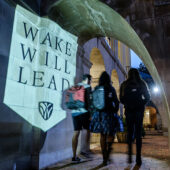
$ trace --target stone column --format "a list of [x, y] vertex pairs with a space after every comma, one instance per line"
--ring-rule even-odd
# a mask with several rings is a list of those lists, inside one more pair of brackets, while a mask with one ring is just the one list
[[170, 123], [168, 129], [168, 134], [169, 146], [169, 151], [170, 149]]
[[31, 169], [36, 170], [40, 169], [39, 168], [39, 155], [40, 149], [39, 151], [40, 136], [40, 129], [39, 129], [35, 127], [33, 127], [32, 137], [32, 141], [31, 156]]
[[31, 153], [31, 157], [30, 166], [31, 170], [39, 170], [40, 151], [42, 148], [42, 147], [44, 144], [46, 138], [46, 134], [48, 133], [42, 131], [42, 130], [38, 128], [33, 126], [32, 129], [32, 138]]
[[[90, 61], [89, 60], [90, 57], [85, 55], [85, 52], [82, 46], [79, 46], [77, 54], [77, 72], [76, 76], [80, 78], [83, 74], [88, 73], [90, 73], [90, 69], [92, 65]], [[90, 149], [90, 132], [86, 130], [82, 130], [81, 132], [80, 141], [80, 146], [78, 148], [79, 152], [88, 152]]]

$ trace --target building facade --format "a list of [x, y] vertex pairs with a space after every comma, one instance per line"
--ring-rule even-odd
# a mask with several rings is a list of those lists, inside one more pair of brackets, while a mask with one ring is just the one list
[[[92, 76], [92, 85], [93, 89], [97, 84], [100, 76], [103, 71], [107, 71], [111, 77], [111, 79], [116, 90], [118, 97], [119, 95], [119, 89], [120, 83], [126, 79], [127, 73], [126, 69], [130, 67], [130, 50], [123, 44], [116, 40], [105, 38], [93, 38], [87, 42], [82, 46], [78, 46], [77, 59], [77, 71], [76, 75], [77, 77], [77, 81], [81, 81], [82, 75], [88, 73]], [[47, 136], [43, 147], [40, 154], [40, 167], [44, 167], [60, 160], [68, 158], [72, 156], [71, 142], [73, 130], [71, 116], [68, 112], [66, 119], [47, 132]], [[86, 148], [90, 148], [90, 143], [88, 144], [83, 141], [85, 141], [84, 137], [87, 132], [83, 129], [79, 139], [79, 143], [78, 150], [80, 151]], [[91, 134], [91, 142], [99, 142], [99, 135]], [[123, 115], [123, 107], [124, 106], [120, 105], [119, 114]], [[60, 140], [55, 141], [58, 137], [60, 135]], [[118, 44], [122, 44], [119, 47]]]
[[[30, 169], [33, 167], [42, 168], [59, 161], [72, 156], [71, 139], [72, 139], [73, 129], [72, 120], [70, 112], [67, 112], [65, 118], [47, 131], [44, 131], [34, 125], [30, 124], [28, 120], [16, 113], [16, 111], [7, 106], [4, 102], [6, 80], [8, 73], [8, 69], [10, 53], [10, 49], [12, 38], [15, 10], [15, 5], [11, 4], [6, 1], [1, 1], [0, 4], [0, 20], [1, 24], [0, 29], [0, 33], [1, 37], [0, 42], [1, 45], [0, 50], [0, 87], [1, 85], [0, 94], [0, 113], [1, 117], [0, 124], [0, 165], [0, 169], [14, 169], [21, 166], [24, 169]], [[117, 93], [119, 93], [119, 85], [127, 77], [127, 70], [130, 66], [130, 58], [129, 49], [119, 42], [113, 39], [107, 38], [94, 38], [83, 44], [78, 43], [78, 48], [76, 60], [76, 75], [77, 81], [80, 81], [83, 74], [86, 73], [90, 73], [93, 78], [92, 86], [94, 87], [97, 85], [99, 77], [102, 71], [107, 71], [111, 77], [113, 85], [116, 89]], [[85, 131], [81, 133], [79, 150], [84, 147], [83, 139]], [[20, 74], [19, 81], [22, 85], [27, 83], [26, 79], [21, 79], [22, 67], [20, 67]], [[38, 72], [34, 71], [34, 81], [36, 80], [41, 82], [41, 77], [38, 76]], [[55, 87], [54, 78], [52, 78], [50, 83], [49, 88]], [[50, 42], [48, 32], [46, 38], [43, 40]], [[120, 106], [120, 114], [124, 113], [123, 112], [122, 106]], [[23, 95], [21, 89], [16, 93]], [[49, 24], [44, 27], [48, 30]], [[46, 65], [48, 65], [47, 60], [47, 54], [46, 57]], [[11, 94], [11, 98], [15, 98], [12, 93]], [[31, 65], [29, 65], [29, 69], [32, 70]], [[31, 63], [34, 58], [30, 58]], [[65, 72], [67, 72], [67, 67], [65, 67]], [[31, 18], [28, 22], [32, 22]], [[69, 54], [69, 50], [65, 53]], [[68, 65], [66, 61], [64, 65]], [[21, 46], [23, 50], [24, 45]], [[36, 49], [36, 46], [32, 47]], [[12, 65], [16, 65], [13, 62]], [[33, 82], [34, 86], [35, 82]]]

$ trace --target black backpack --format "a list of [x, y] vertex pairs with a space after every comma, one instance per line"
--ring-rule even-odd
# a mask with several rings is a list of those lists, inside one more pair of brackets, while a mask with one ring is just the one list
[[129, 107], [130, 108], [136, 108], [144, 106], [146, 103], [146, 97], [144, 91], [144, 90], [140, 85], [135, 82], [129, 82], [125, 85], [124, 89], [124, 93], [122, 99], [123, 97], [123, 103], [124, 105]]
[[110, 86], [108, 86], [105, 90], [105, 102], [106, 102], [105, 106], [105, 110], [108, 112], [112, 112], [116, 113], [118, 111], [114, 110], [116, 109], [116, 99], [115, 95], [116, 95], [114, 92], [112, 87]]

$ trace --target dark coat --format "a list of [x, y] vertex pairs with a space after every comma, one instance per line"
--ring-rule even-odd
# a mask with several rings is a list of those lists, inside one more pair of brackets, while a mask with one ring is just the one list
[[85, 89], [85, 109], [89, 111], [87, 112], [91, 112], [92, 104], [92, 91], [91, 87], [89, 87]]
[[119, 109], [119, 101], [117, 97], [116, 90], [110, 85], [108, 86], [104, 86], [105, 92], [105, 101], [106, 105], [104, 111], [108, 112], [112, 112], [117, 113]]
[[143, 99], [141, 100], [142, 97], [140, 96], [139, 95], [140, 99], [138, 99], [140, 103], [138, 103], [140, 104], [135, 106], [135, 103], [133, 104], [135, 109], [142, 108], [144, 107], [146, 103], [150, 100], [150, 94], [148, 88], [146, 84], [143, 80], [136, 81], [132, 79], [133, 80], [127, 80], [122, 83], [120, 87], [120, 102], [125, 105], [125, 108], [131, 108], [131, 106], [129, 105], [131, 98], [131, 96], [125, 96], [125, 91], [130, 90], [130, 86], [132, 83], [134, 87], [135, 86], [138, 89], [140, 89], [140, 93], [143, 95]]

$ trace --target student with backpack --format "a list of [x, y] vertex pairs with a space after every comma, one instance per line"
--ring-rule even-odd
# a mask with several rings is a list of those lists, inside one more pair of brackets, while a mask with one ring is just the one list
[[96, 108], [96, 111], [93, 116], [91, 121], [90, 128], [93, 131], [91, 132], [100, 133], [100, 141], [103, 158], [103, 165], [107, 165], [112, 148], [112, 142], [113, 144], [115, 134], [117, 130], [117, 119], [116, 119], [114, 114], [117, 114], [119, 107], [119, 102], [114, 87], [112, 87], [109, 74], [105, 71], [101, 74], [101, 75], [99, 79], [99, 84], [95, 89], [93, 93], [93, 103]]
[[143, 120], [145, 107], [146, 103], [150, 100], [150, 94], [148, 88], [146, 84], [141, 78], [137, 69], [133, 68], [131, 68], [128, 73], [128, 77], [127, 80], [122, 83], [120, 87], [120, 101], [123, 105], [124, 103], [127, 127], [128, 135], [128, 159], [129, 167], [132, 162], [132, 144], [135, 136], [136, 140], [136, 163], [135, 167], [136, 169], [140, 168], [140, 167], [142, 163], [141, 157], [142, 139], [142, 134]]
[[74, 133], [72, 139], [72, 146], [73, 154], [72, 161], [73, 163], [77, 163], [81, 161], [81, 160], [77, 155], [76, 153], [78, 144], [78, 139], [80, 132], [82, 129], [86, 129], [87, 131], [86, 136], [87, 144], [90, 139], [90, 130], [89, 132], [90, 116], [89, 110], [91, 103], [91, 85], [90, 87], [91, 81], [91, 77], [89, 74], [85, 74], [84, 76], [83, 74], [82, 82], [81, 82], [67, 90], [66, 95], [66, 107], [71, 110], [72, 110], [72, 117], [74, 129]]

